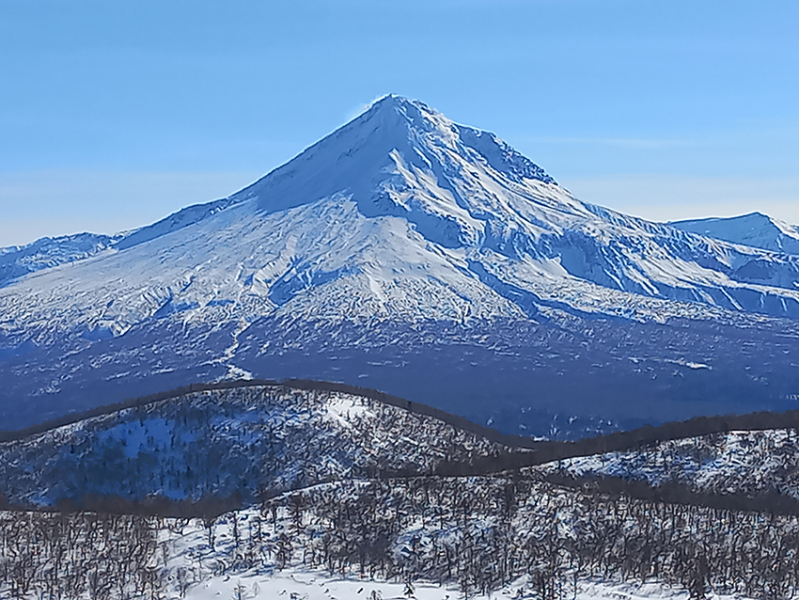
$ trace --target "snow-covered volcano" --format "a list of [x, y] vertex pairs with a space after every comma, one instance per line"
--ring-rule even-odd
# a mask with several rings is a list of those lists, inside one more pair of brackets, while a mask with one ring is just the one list
[[[623, 215], [578, 201], [541, 169], [492, 134], [456, 124], [420, 102], [388, 95], [355, 119], [249, 187], [225, 199], [187, 208], [153, 225], [113, 239], [108, 249], [13, 280], [0, 290], [0, 375], [5, 393], [0, 418], [11, 428], [56, 414], [199, 379], [248, 376], [275, 377], [301, 376], [358, 383], [411, 397], [517, 433], [519, 425], [546, 434], [552, 422], [574, 429], [609, 426], [740, 407], [725, 389], [736, 381], [749, 406], [776, 406], [799, 391], [782, 345], [795, 349], [799, 300], [799, 257], [736, 245]], [[658, 382], [660, 372], [701, 380], [700, 387]], [[621, 389], [641, 395], [637, 404], [618, 398]], [[693, 403], [686, 389], [705, 389]]]

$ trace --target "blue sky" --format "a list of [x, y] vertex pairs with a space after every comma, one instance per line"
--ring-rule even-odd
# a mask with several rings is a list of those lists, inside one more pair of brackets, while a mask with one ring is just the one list
[[106, 233], [145, 225], [181, 207], [226, 196], [284, 162], [343, 123], [373, 98], [390, 92], [418, 98], [459, 122], [494, 131], [544, 168], [582, 199], [657, 220], [739, 214], [757, 209], [799, 224], [799, 9], [796, 1], [490, 0], [363, 0], [270, 2], [183, 0], [2, 0], [0, 10], [0, 246], [30, 242], [37, 237], [88, 230]]

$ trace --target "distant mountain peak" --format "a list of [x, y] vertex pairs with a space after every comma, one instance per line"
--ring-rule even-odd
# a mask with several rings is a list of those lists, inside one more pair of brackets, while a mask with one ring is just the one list
[[409, 109], [421, 110], [429, 113], [440, 114], [436, 111], [424, 103], [418, 100], [411, 99], [401, 95], [391, 93], [380, 97], [370, 104], [368, 108], [365, 112], [387, 110], [392, 110], [405, 111]]
[[799, 254], [799, 227], [757, 211], [733, 217], [719, 217], [671, 222], [670, 225], [683, 230], [732, 243], [788, 254]]
[[114, 246], [124, 235], [120, 234], [113, 236], [85, 233], [53, 237], [44, 237], [24, 246], [13, 246], [0, 249], [0, 288], [16, 279], [37, 271], [75, 262], [98, 254]]
[[386, 113], [400, 115], [404, 121], [411, 129], [433, 135], [437, 142], [443, 142], [452, 149], [466, 155], [474, 153], [496, 170], [511, 179], [518, 182], [525, 178], [538, 180], [547, 183], [555, 183], [554, 179], [542, 169], [491, 132], [457, 124], [439, 112], [422, 102], [393, 94], [389, 94], [375, 101], [365, 113], [381, 114]]
[[520, 203], [536, 203], [537, 186], [554, 186], [548, 205], [556, 205], [571, 213], [579, 203], [558, 187], [548, 174], [492, 133], [457, 124], [424, 103], [390, 94], [374, 102], [366, 111], [247, 188], [231, 197], [232, 203], [255, 200], [262, 214], [273, 214], [322, 201], [337, 203], [352, 201], [364, 217], [395, 217], [407, 220], [427, 239], [446, 247], [475, 246], [485, 239], [486, 222], [512, 222], [529, 209], [518, 209], [500, 199], [506, 192], [526, 199]]

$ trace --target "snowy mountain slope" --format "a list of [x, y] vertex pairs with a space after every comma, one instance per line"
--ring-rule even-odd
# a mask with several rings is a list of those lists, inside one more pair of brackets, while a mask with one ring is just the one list
[[[69, 411], [197, 381], [228, 377], [303, 377], [354, 382], [366, 377], [369, 385], [464, 414], [482, 423], [492, 419], [514, 433], [521, 426], [549, 435], [553, 419], [572, 419], [576, 433], [621, 426], [622, 421], [661, 420], [691, 416], [724, 402], [777, 409], [799, 386], [789, 366], [799, 330], [793, 318], [799, 316], [799, 257], [735, 245], [622, 215], [578, 201], [539, 168], [491, 134], [458, 125], [419, 102], [388, 95], [357, 118], [251, 186], [224, 200], [188, 208], [120, 240], [112, 250], [63, 267], [37, 272], [0, 289], [0, 363], [3, 368], [0, 412], [10, 428]], [[616, 396], [620, 383], [654, 401], [636, 411]], [[715, 399], [702, 392], [696, 403], [685, 403], [683, 389], [718, 390]], [[490, 367], [499, 386], [476, 372]], [[673, 365], [709, 364], [704, 372]]]
[[[401, 283], [423, 287], [423, 291], [395, 291], [398, 301], [421, 301], [434, 319], [451, 316], [438, 312], [438, 290], [424, 290], [434, 278], [453, 289], [464, 311], [469, 303], [473, 314], [519, 315], [507, 287], [533, 292], [563, 283], [579, 286], [575, 295], [591, 295], [601, 311], [618, 305], [617, 295], [603, 296], [606, 289], [780, 316], [799, 315], [799, 259], [731, 246], [583, 204], [556, 185], [548, 175], [492, 135], [454, 124], [422, 104], [388, 96], [373, 108], [250, 187], [224, 201], [191, 207], [119, 241], [122, 251], [69, 276], [69, 286], [56, 274], [45, 274], [4, 292], [2, 299], [35, 294], [34, 311], [46, 312], [54, 327], [75, 326], [74, 315], [60, 323], [55, 301], [72, 300], [64, 310], [79, 312], [84, 322], [92, 319], [115, 320], [118, 332], [165, 307], [165, 299], [172, 299], [171, 307], [200, 308], [215, 300], [242, 303], [237, 316], [263, 315], [297, 297], [343, 279], [367, 287], [366, 301], [356, 309], [365, 316], [396, 313], [396, 306], [380, 296]], [[105, 309], [110, 290], [125, 298], [130, 292], [153, 297], [131, 310], [130, 318]], [[113, 284], [96, 291], [97, 276]], [[252, 307], [239, 296], [259, 296]]]
[[45, 237], [23, 246], [0, 247], [0, 288], [11, 282], [28, 274], [58, 266], [67, 263], [71, 265], [76, 261], [90, 257], [110, 249], [123, 250], [195, 223], [235, 203], [230, 197], [209, 203], [189, 206], [151, 225], [111, 236], [99, 234], [85, 233], [52, 238]]
[[115, 247], [121, 250], [140, 244], [196, 223], [236, 203], [233, 198], [226, 198], [207, 203], [188, 206], [167, 217], [147, 226], [139, 228], [124, 235], [116, 242]]
[[16, 246], [0, 248], [0, 288], [10, 282], [31, 273], [67, 263], [71, 264], [77, 261], [94, 255], [115, 245], [124, 235], [110, 236], [85, 233], [53, 238], [45, 237], [23, 246]]
[[19, 440], [0, 443], [0, 497], [12, 505], [32, 508], [53, 507], [67, 500], [80, 507], [86, 497], [140, 502], [226, 500], [235, 504], [251, 505], [261, 497], [326, 481], [401, 472], [426, 473], [445, 460], [467, 461], [469, 457], [496, 455], [509, 449], [439, 421], [361, 396], [336, 392], [302, 390], [279, 386], [255, 386], [192, 393], [84, 420]]
[[799, 254], [799, 227], [795, 226], [758, 212], [727, 218], [712, 218], [672, 222], [668, 224], [685, 231], [737, 244], [795, 255]]
[[[390, 96], [376, 103], [373, 108], [233, 198], [257, 200], [261, 209], [269, 214], [339, 196], [350, 198], [364, 217], [402, 217], [429, 243], [438, 245], [440, 253], [449, 250], [450, 261], [480, 277], [482, 270], [506, 282], [521, 269], [525, 281], [575, 278], [622, 291], [780, 315], [793, 315], [798, 296], [794, 283], [799, 279], [799, 261], [792, 257], [775, 257], [680, 233], [669, 227], [634, 219], [580, 202], [559, 186], [542, 170], [489, 133], [457, 125], [421, 103]], [[780, 308], [766, 306], [772, 293], [781, 299]], [[755, 296], [761, 304], [750, 304]]]

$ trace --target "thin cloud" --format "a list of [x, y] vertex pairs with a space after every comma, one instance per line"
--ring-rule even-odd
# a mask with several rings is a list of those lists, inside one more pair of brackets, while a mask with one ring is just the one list
[[345, 119], [345, 123], [350, 121], [358, 117], [370, 109], [375, 103], [391, 94], [383, 94], [377, 96], [371, 101], [365, 104], [360, 105], [354, 109], [349, 112]]

